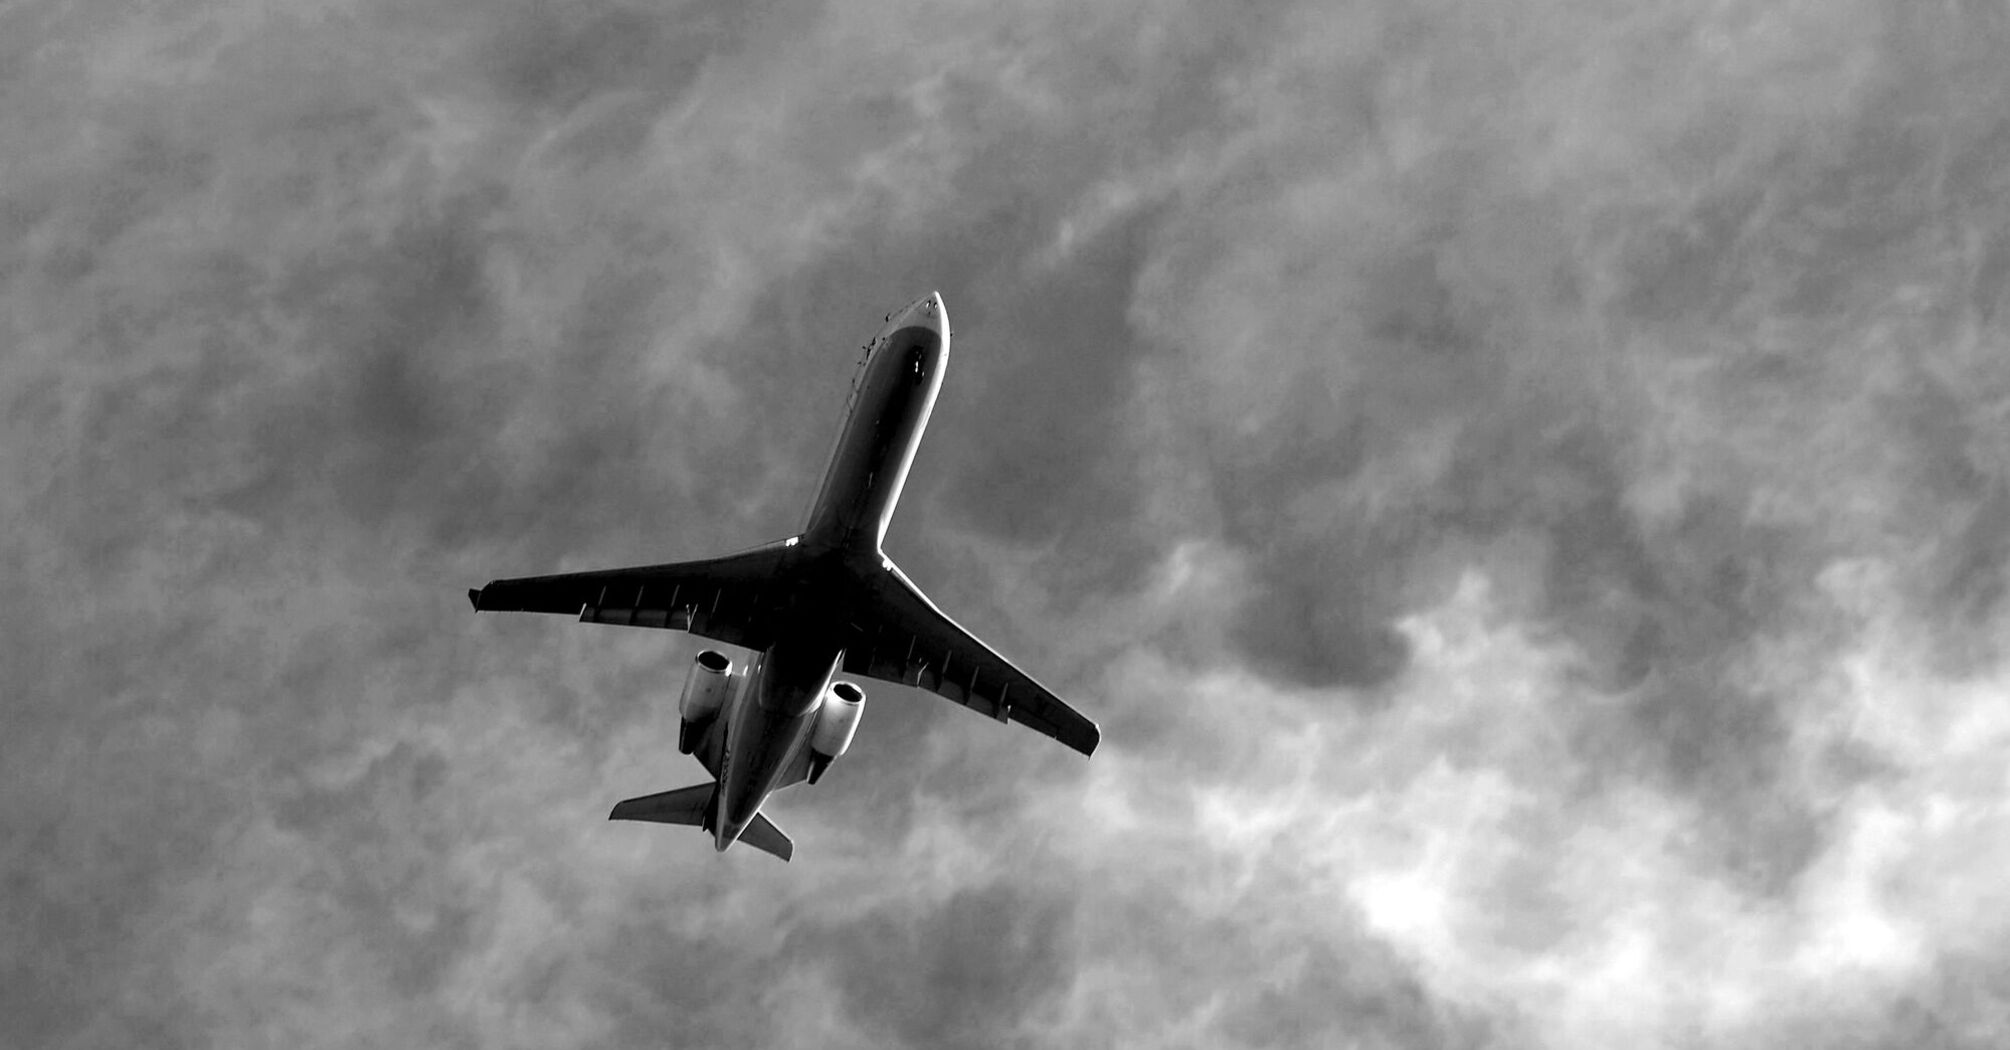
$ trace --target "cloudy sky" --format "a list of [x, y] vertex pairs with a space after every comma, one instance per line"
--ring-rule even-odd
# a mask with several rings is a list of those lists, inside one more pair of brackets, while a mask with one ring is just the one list
[[[0, 1016], [19, 1047], [1997, 1047], [2010, 1037], [2010, 605], [2010, 11], [1988, 0], [1168, 3], [42, 2], [0, 8], [0, 572]], [[612, 802], [703, 777], [673, 746], [689, 636], [469, 612], [463, 590], [492, 578], [707, 556], [794, 531], [836, 428], [855, 351], [889, 311], [934, 288], [949, 303], [956, 355], [887, 549], [942, 605], [1103, 724], [1094, 760], [904, 688], [874, 688], [854, 751], [819, 785], [770, 804], [799, 847], [792, 865], [676, 829], [605, 822]]]

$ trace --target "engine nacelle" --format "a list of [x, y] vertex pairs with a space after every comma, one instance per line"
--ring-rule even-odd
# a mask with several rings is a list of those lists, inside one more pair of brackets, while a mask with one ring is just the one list
[[851, 682], [836, 681], [827, 690], [817, 711], [811, 733], [809, 781], [814, 785], [833, 760], [845, 753], [856, 731], [863, 710], [864, 694], [860, 687]]
[[717, 715], [730, 695], [733, 681], [731, 660], [723, 654], [709, 649], [698, 653], [687, 679], [679, 703], [680, 714], [685, 722], [702, 723]]
[[818, 710], [811, 738], [811, 747], [814, 752], [835, 758], [845, 754], [854, 735], [862, 713], [864, 694], [860, 687], [850, 682], [836, 681], [828, 689]]

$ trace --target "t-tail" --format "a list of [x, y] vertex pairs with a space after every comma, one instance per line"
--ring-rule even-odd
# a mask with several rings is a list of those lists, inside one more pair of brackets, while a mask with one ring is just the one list
[[716, 849], [722, 852], [735, 841], [741, 841], [788, 862], [792, 857], [793, 845], [789, 837], [764, 815], [757, 812], [749, 823], [735, 835], [730, 828], [721, 828], [716, 818], [717, 782], [710, 782], [622, 801], [615, 806], [610, 814], [609, 820], [629, 820], [693, 826], [714, 835]]

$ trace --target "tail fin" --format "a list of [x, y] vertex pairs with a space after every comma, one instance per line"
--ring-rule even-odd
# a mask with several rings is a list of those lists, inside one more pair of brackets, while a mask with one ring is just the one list
[[792, 841], [764, 815], [757, 812], [737, 840], [778, 857], [785, 862], [791, 860], [793, 849]]
[[[631, 820], [695, 826], [711, 831], [711, 819], [716, 783], [704, 783], [680, 789], [625, 800], [617, 804], [610, 814], [609, 820]], [[786, 862], [792, 858], [793, 845], [789, 837], [758, 811], [736, 840], [778, 857]]]
[[707, 825], [716, 783], [705, 783], [688, 787], [630, 799], [618, 803], [610, 814], [609, 820], [633, 820], [697, 826], [703, 827]]

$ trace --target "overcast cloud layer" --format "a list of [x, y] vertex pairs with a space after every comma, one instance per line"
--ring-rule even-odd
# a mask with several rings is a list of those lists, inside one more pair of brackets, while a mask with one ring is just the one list
[[[2010, 12], [1972, 0], [1206, 4], [98, 3], [0, 10], [0, 568], [0, 1023], [18, 1046], [2000, 1047], [2010, 1036], [2010, 684], [2004, 595], [2010, 519]], [[1103, 723], [1093, 761], [903, 688], [874, 687], [857, 744], [822, 783], [770, 805], [799, 845], [793, 865], [676, 829], [604, 822], [610, 803], [702, 777], [673, 747], [689, 636], [469, 613], [462, 591], [489, 578], [705, 556], [793, 531], [835, 428], [856, 350], [886, 312], [934, 288], [948, 301], [956, 357], [887, 548], [942, 605]]]

